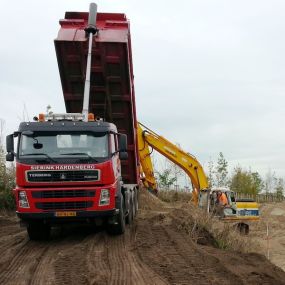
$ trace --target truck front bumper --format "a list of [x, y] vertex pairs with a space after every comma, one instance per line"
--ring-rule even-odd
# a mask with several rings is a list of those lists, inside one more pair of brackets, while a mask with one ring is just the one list
[[70, 222], [84, 222], [82, 221], [90, 222], [93, 220], [100, 218], [102, 219], [111, 217], [116, 215], [120, 211], [117, 209], [112, 209], [114, 210], [102, 211], [75, 211], [76, 215], [74, 216], [66, 216], [62, 217], [62, 216], [58, 217], [56, 212], [31, 213], [21, 213], [17, 212], [17, 216], [21, 219], [21, 221], [25, 222], [33, 220], [43, 220], [47, 222], [53, 223]]

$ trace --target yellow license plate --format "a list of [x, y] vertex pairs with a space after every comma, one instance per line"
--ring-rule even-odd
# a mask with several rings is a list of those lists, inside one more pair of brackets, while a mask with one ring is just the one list
[[77, 213], [73, 211], [64, 211], [60, 212], [56, 212], [55, 215], [57, 217], [73, 217], [77, 215]]

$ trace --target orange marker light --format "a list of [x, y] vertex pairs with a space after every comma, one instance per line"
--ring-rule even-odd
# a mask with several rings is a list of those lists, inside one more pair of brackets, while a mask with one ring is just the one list
[[88, 116], [88, 121], [95, 121], [95, 117], [93, 113], [89, 113]]
[[45, 120], [45, 115], [41, 113], [41, 115], [40, 113], [38, 119], [40, 122], [44, 122]]

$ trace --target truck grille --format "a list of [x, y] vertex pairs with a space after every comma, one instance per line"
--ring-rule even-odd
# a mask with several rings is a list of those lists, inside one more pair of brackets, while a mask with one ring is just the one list
[[95, 195], [95, 190], [45, 190], [43, 191], [32, 191], [32, 197], [35, 198], [68, 198], [87, 197], [94, 197]]
[[26, 177], [28, 182], [71, 182], [90, 181], [98, 181], [100, 178], [100, 174], [99, 170], [79, 170], [77, 171], [27, 171], [27, 177]]
[[35, 205], [37, 209], [46, 210], [64, 210], [79, 209], [83, 209], [88, 208], [93, 206], [93, 202], [91, 201], [76, 201], [74, 202], [39, 202], [35, 203]]

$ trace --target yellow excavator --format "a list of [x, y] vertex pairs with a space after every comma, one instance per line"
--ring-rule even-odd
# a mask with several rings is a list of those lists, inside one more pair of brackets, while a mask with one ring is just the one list
[[138, 139], [139, 155], [141, 167], [141, 177], [145, 187], [157, 192], [157, 187], [151, 155], [153, 149], [157, 151], [162, 155], [184, 170], [191, 180], [192, 186], [192, 202], [196, 205], [210, 213], [214, 213], [216, 208], [217, 193], [221, 192], [225, 194], [229, 203], [219, 215], [221, 219], [226, 222], [231, 222], [235, 223], [241, 232], [247, 234], [249, 231], [249, 222], [259, 220], [259, 206], [254, 200], [244, 199], [236, 199], [235, 193], [228, 188], [224, 187], [214, 188], [209, 188], [208, 180], [203, 168], [197, 159], [191, 154], [184, 151], [179, 147], [140, 123], [138, 123], [137, 129]]
[[189, 153], [187, 153], [163, 137], [157, 134], [139, 122], [138, 125], [137, 130], [138, 134], [138, 138], [139, 156], [141, 164], [143, 175], [143, 181], [145, 186], [154, 190], [158, 189], [157, 188], [156, 180], [155, 179], [153, 166], [150, 154], [150, 148], [154, 149], [167, 158], [175, 164], [184, 170], [189, 177], [192, 183], [193, 193], [193, 201], [197, 206], [198, 202], [198, 192], [208, 189], [208, 181], [203, 169], [200, 163], [194, 156]]

